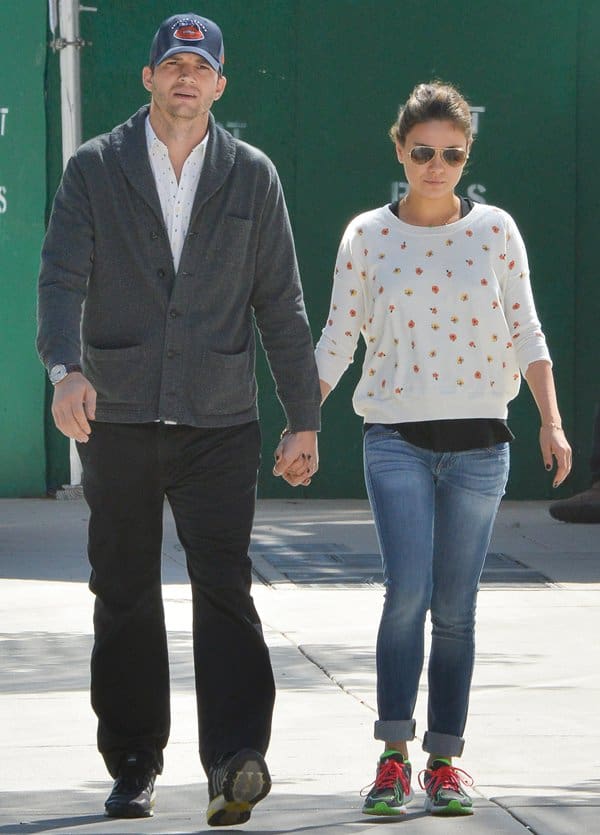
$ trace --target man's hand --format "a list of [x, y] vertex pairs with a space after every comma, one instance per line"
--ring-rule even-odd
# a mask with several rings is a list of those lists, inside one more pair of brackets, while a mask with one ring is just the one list
[[96, 397], [96, 391], [82, 373], [74, 371], [70, 373], [60, 382], [55, 386], [52, 407], [52, 414], [57, 428], [68, 437], [82, 443], [87, 442], [92, 429], [88, 421], [95, 419]]
[[273, 471], [274, 476], [281, 476], [292, 486], [308, 486], [311, 482], [311, 477], [318, 471], [318, 456], [317, 433], [313, 431], [287, 432], [281, 440], [275, 451], [275, 465]]

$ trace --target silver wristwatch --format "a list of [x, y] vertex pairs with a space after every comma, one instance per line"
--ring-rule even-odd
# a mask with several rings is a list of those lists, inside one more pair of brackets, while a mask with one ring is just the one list
[[49, 369], [48, 374], [50, 382], [54, 385], [56, 385], [64, 379], [69, 373], [82, 370], [80, 365], [72, 363], [66, 364], [59, 363], [54, 365]]

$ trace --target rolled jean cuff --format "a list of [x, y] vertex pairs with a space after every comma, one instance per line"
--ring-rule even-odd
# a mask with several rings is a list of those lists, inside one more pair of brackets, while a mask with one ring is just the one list
[[374, 738], [379, 740], [388, 741], [406, 741], [413, 740], [415, 736], [416, 723], [414, 719], [409, 720], [379, 720], [374, 723]]
[[423, 741], [422, 748], [427, 753], [450, 757], [457, 756], [461, 756], [464, 748], [465, 740], [461, 737], [433, 732], [426, 731]]

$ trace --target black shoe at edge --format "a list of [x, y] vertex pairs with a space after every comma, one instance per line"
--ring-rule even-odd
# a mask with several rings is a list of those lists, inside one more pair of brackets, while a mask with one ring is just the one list
[[108, 817], [119, 818], [140, 818], [152, 816], [155, 795], [154, 786], [157, 773], [154, 767], [148, 763], [148, 759], [136, 754], [130, 754], [124, 758], [117, 777], [114, 782], [112, 790], [105, 803], [105, 813]]

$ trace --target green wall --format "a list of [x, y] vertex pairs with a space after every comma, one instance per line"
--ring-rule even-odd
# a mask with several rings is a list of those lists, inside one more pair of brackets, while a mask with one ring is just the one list
[[571, 368], [574, 404], [573, 439], [576, 460], [580, 465], [573, 482], [588, 486], [589, 470], [587, 463], [591, 447], [592, 419], [595, 404], [600, 401], [600, 375], [597, 368], [600, 355], [600, 286], [598, 260], [598, 223], [600, 219], [600, 162], [596, 144], [600, 106], [600, 54], [598, 46], [600, 35], [600, 3], [596, 0], [585, 0], [580, 6], [578, 46], [576, 117], [576, 151], [577, 169], [575, 187], [575, 234], [576, 272], [575, 293], [570, 302], [575, 311], [575, 332], [571, 338], [574, 349], [574, 362]]
[[19, 0], [18, 22], [25, 22], [26, 38], [17, 34], [13, 3], [0, 2], [0, 284], [2, 295], [0, 310], [0, 496], [31, 496], [44, 494], [46, 487], [44, 429], [45, 380], [34, 348], [35, 330], [35, 290], [39, 261], [39, 246], [44, 230], [46, 195], [46, 139], [44, 85], [46, 53], [46, 0]]
[[[599, 168], [593, 142], [599, 104], [597, 46], [600, 36], [600, 7], [595, 0], [507, 2], [492, 0], [438, 0], [435, 7], [415, 0], [263, 0], [206, 0], [193, 8], [220, 23], [225, 35], [227, 92], [214, 111], [218, 120], [271, 155], [280, 170], [292, 216], [309, 313], [316, 340], [328, 308], [332, 266], [341, 231], [354, 213], [387, 202], [403, 176], [386, 133], [398, 107], [416, 82], [438, 77], [457, 83], [477, 110], [478, 136], [462, 189], [512, 212], [528, 245], [538, 307], [550, 343], [564, 419], [576, 453], [576, 469], [562, 495], [586, 484], [592, 411], [599, 387], [594, 363], [599, 351], [595, 318], [600, 304], [594, 254]], [[139, 79], [151, 39], [160, 20], [177, 10], [173, 3], [156, 0], [117, 5], [99, 0], [97, 14], [81, 14], [82, 36], [94, 43], [82, 51], [84, 137], [93, 136], [125, 118], [147, 98]], [[322, 469], [305, 496], [363, 496], [360, 421], [351, 411], [350, 399], [360, 368], [359, 357], [325, 406], [321, 448]], [[511, 409], [511, 426], [517, 436], [508, 495], [513, 498], [551, 497], [551, 478], [544, 471], [537, 448], [537, 413], [526, 387]], [[302, 496], [270, 475], [270, 460], [283, 421], [264, 362], [259, 367], [265, 460], [259, 488], [263, 496]], [[66, 453], [49, 432], [49, 473], [59, 469]], [[49, 56], [50, 102], [58, 103], [55, 56]], [[50, 171], [56, 171], [61, 142], [52, 128]]]

